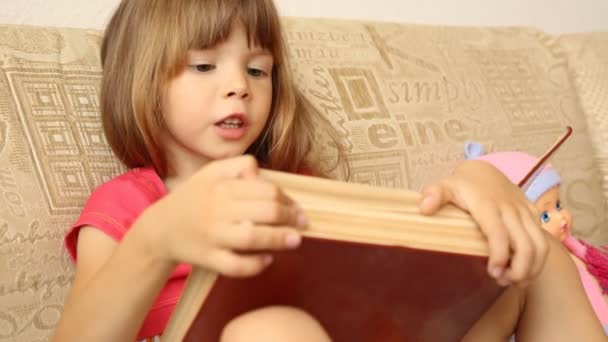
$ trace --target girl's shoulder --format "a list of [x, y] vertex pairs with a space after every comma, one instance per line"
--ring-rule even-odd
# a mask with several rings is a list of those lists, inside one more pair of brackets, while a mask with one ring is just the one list
[[156, 172], [151, 168], [135, 168], [115, 177], [97, 187], [86, 202], [77, 220], [68, 231], [65, 237], [65, 245], [72, 258], [76, 261], [76, 246], [78, 234], [82, 227], [89, 226], [99, 229], [115, 240], [119, 241], [129, 229], [134, 220], [147, 208], [165, 195], [167, 191], [162, 181]]
[[131, 169], [113, 178], [97, 187], [92, 193], [88, 201], [99, 198], [103, 200], [111, 200], [118, 201], [135, 199], [132, 197], [138, 197], [142, 196], [151, 200], [155, 200], [165, 195], [167, 192], [165, 185], [154, 169], [150, 167], [144, 167]]
[[91, 213], [101, 213], [104, 215], [112, 217], [123, 217], [126, 219], [131, 219], [139, 215], [142, 211], [161, 198], [168, 192], [162, 180], [158, 175], [153, 168], [135, 168], [115, 177], [99, 186], [93, 191], [82, 210], [81, 217]]

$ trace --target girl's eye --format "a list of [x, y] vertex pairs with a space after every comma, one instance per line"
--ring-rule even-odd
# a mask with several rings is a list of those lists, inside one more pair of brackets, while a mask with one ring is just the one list
[[260, 77], [266, 75], [266, 74], [263, 70], [254, 68], [248, 68], [248, 72], [251, 76], [256, 77]]
[[556, 203], [556, 208], [559, 212], [562, 208], [561, 203], [562, 202], [558, 201]]
[[550, 221], [550, 217], [548, 212], [547, 211], [543, 211], [541, 214], [541, 219], [543, 223], [546, 223]]
[[216, 68], [215, 67], [215, 66], [211, 64], [198, 64], [192, 66], [199, 72], [208, 72]]

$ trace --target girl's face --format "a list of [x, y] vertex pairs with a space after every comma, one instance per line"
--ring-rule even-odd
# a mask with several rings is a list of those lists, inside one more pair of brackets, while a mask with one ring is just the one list
[[235, 22], [229, 35], [226, 40], [210, 49], [188, 51], [187, 65], [182, 72], [168, 82], [162, 106], [166, 129], [163, 142], [172, 177], [189, 176], [209, 161], [242, 155], [262, 132], [269, 117], [273, 92], [272, 82], [273, 56], [267, 51], [255, 46], [249, 46], [245, 27], [239, 22]]
[[559, 198], [559, 187], [555, 186], [540, 196], [536, 202], [536, 207], [540, 213], [541, 217], [541, 224], [544, 229], [548, 231], [562, 242], [570, 233], [572, 228], [572, 219], [571, 215], [567, 209], [561, 207], [561, 204]]

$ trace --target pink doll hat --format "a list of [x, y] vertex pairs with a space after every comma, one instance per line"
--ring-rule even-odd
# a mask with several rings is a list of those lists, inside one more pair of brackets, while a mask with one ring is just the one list
[[[465, 158], [469, 160], [482, 160], [487, 162], [499, 169], [510, 181], [517, 184], [522, 180], [539, 159], [527, 153], [517, 151], [501, 152], [497, 152], [486, 154], [484, 148], [480, 143], [474, 142], [466, 142], [464, 148]], [[543, 194], [555, 186], [560, 185], [561, 179], [559, 175], [551, 165], [547, 164], [525, 192], [528, 199], [534, 203]]]

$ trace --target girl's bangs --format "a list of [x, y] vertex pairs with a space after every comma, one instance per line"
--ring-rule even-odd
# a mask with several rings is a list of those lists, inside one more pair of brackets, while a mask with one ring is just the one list
[[270, 51], [276, 58], [281, 52], [281, 34], [275, 8], [271, 1], [231, 0], [216, 0], [214, 1], [195, 1], [198, 8], [188, 13], [188, 18], [182, 22], [188, 25], [182, 32], [187, 32], [186, 41], [189, 49], [207, 49], [227, 39], [234, 23], [240, 22], [244, 25], [248, 38], [248, 45], [257, 46]]

